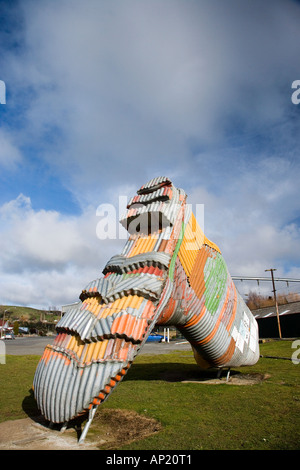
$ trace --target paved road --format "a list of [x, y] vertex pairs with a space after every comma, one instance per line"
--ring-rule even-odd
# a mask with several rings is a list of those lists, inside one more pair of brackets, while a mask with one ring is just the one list
[[[52, 344], [54, 340], [55, 336], [49, 337], [18, 337], [13, 340], [1, 340], [4, 342], [7, 355], [42, 355], [44, 349], [47, 344]], [[190, 344], [180, 340], [178, 341], [172, 341], [168, 343], [146, 343], [142, 349], [141, 354], [160, 354], [169, 353], [175, 350], [191, 350]]]

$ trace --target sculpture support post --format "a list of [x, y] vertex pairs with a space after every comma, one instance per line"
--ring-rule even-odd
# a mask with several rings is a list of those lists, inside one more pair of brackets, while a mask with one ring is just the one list
[[87, 423], [86, 423], [82, 432], [79, 439], [78, 443], [81, 444], [84, 442], [86, 436], [92, 422], [96, 412], [98, 406], [96, 405], [95, 405], [89, 410], [89, 414]]

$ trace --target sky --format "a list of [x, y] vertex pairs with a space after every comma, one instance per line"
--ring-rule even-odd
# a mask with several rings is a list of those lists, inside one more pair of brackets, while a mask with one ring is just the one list
[[204, 229], [206, 236], [219, 245], [232, 276], [266, 276], [265, 269], [276, 268], [276, 277], [300, 278], [300, 104], [292, 100], [293, 82], [300, 79], [299, 45], [300, 41], [300, 2], [293, 0], [144, 0], [80, 0], [0, 1], [0, 80], [5, 83], [5, 103], [0, 100], [0, 304], [48, 308], [78, 301], [82, 289], [92, 280], [100, 276], [107, 260], [121, 251], [125, 241], [123, 236], [104, 240], [99, 237], [100, 205], [113, 204], [117, 221], [121, 210], [120, 197], [129, 199], [142, 184], [157, 176], [166, 176], [187, 193], [189, 204], [204, 204]]

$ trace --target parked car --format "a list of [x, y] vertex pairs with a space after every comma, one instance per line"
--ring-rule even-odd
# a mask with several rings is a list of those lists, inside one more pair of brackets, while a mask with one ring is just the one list
[[12, 332], [8, 332], [3, 335], [1, 339], [15, 339], [14, 333]]
[[151, 333], [148, 337], [146, 341], [147, 342], [162, 342], [162, 341], [164, 338], [164, 336], [157, 333]]

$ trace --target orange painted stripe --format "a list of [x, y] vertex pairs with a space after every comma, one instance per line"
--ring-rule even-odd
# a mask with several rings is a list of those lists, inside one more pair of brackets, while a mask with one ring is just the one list
[[143, 335], [147, 330], [148, 325], [148, 321], [145, 319], [140, 319], [136, 326], [136, 329], [133, 334], [133, 338], [136, 340], [141, 340], [143, 336]]
[[129, 350], [129, 343], [127, 342], [126, 341], [123, 347], [124, 348], [119, 349], [118, 353], [118, 359], [123, 360], [127, 360], [127, 358]]
[[158, 251], [160, 252], [165, 251], [167, 244], [169, 240], [165, 239], [163, 239], [160, 244]]
[[143, 318], [151, 319], [153, 315], [155, 306], [154, 305], [149, 299], [145, 307], [143, 312], [142, 317]]
[[232, 357], [234, 353], [235, 349], [235, 342], [232, 337], [229, 346], [226, 352], [221, 356], [214, 361], [215, 364], [218, 365], [226, 364]]
[[124, 315], [120, 317], [115, 319], [113, 322], [111, 329], [111, 333], [112, 335], [116, 334], [116, 333], [120, 328], [120, 323], [121, 325], [123, 321], [124, 323], [124, 319], [125, 315]]
[[197, 342], [197, 344], [206, 344], [212, 340], [216, 333], [218, 329], [222, 319], [225, 307], [226, 301], [228, 301], [229, 295], [229, 288], [228, 288], [226, 296], [226, 299], [223, 305], [222, 309], [220, 313], [213, 329], [211, 333], [201, 341]]
[[176, 306], [176, 302], [171, 296], [166, 306], [161, 313], [158, 322], [157, 320], [157, 324], [163, 324], [166, 322], [167, 322], [174, 312], [174, 310]]
[[128, 314], [129, 315], [123, 315], [125, 318], [125, 322], [123, 326], [123, 331], [122, 333], [122, 329], [120, 332], [121, 334], [124, 333], [127, 337], [132, 337], [133, 335], [133, 331], [135, 324], [136, 318]]
[[45, 364], [47, 364], [50, 358], [50, 357], [52, 350], [46, 347], [42, 357], [41, 356], [41, 360], [43, 360]]
[[199, 319], [197, 315], [194, 314], [191, 318], [184, 326], [186, 328], [190, 327], [194, 325], [198, 322]]
[[206, 308], [204, 304], [200, 313], [201, 314], [196, 315], [194, 314], [191, 318], [183, 327], [184, 328], [190, 327], [198, 323], [203, 317], [206, 312]]
[[198, 298], [201, 299], [203, 295], [206, 288], [204, 278], [204, 269], [206, 262], [210, 255], [209, 251], [204, 247], [198, 252], [189, 281], [191, 286], [195, 292]]

